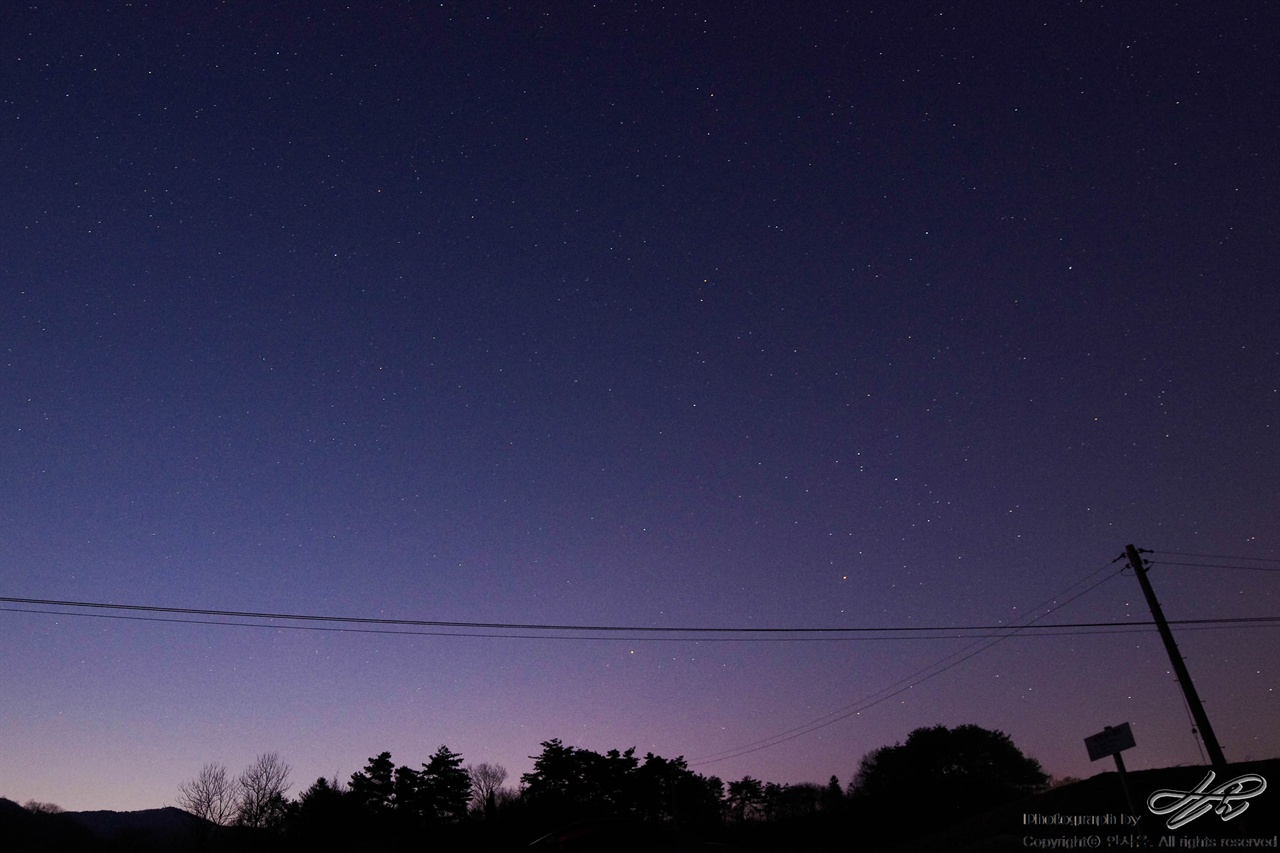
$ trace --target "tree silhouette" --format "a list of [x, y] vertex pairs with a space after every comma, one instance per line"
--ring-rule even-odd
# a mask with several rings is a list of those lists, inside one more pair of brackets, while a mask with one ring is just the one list
[[216, 826], [228, 826], [235, 817], [237, 806], [236, 787], [223, 764], [210, 763], [205, 765], [195, 779], [182, 783], [179, 788], [178, 806], [191, 814]]
[[350, 792], [356, 803], [371, 813], [376, 813], [389, 810], [393, 804], [395, 791], [393, 775], [395, 769], [389, 752], [384, 752], [370, 759], [364, 770], [355, 772], [350, 779]]
[[864, 756], [850, 791], [854, 801], [884, 822], [899, 822], [920, 831], [941, 827], [959, 819], [1043, 789], [1049, 780], [1037, 761], [1022, 754], [1007, 735], [970, 724], [951, 729], [941, 725], [912, 731], [904, 743], [882, 747]]
[[318, 818], [335, 814], [342, 810], [341, 803], [348, 796], [348, 792], [339, 787], [336, 782], [332, 782], [323, 777], [319, 777], [310, 787], [299, 796], [298, 805], [298, 811], [299, 815]]
[[222, 764], [209, 763], [202, 768], [196, 778], [183, 783], [179, 787], [178, 806], [194, 817], [193, 829], [197, 846], [203, 848], [217, 828], [228, 826], [235, 817], [238, 803], [236, 784]]
[[827, 785], [822, 791], [820, 799], [820, 808], [824, 811], [830, 812], [842, 810], [845, 805], [845, 796], [837, 776], [832, 775]]
[[738, 781], [729, 783], [726, 801], [726, 807], [731, 817], [739, 822], [749, 820], [759, 819], [764, 816], [765, 790], [762, 782], [748, 776]]
[[582, 762], [578, 750], [571, 746], [566, 746], [557, 738], [542, 743], [542, 753], [537, 756], [531, 756], [534, 760], [533, 771], [522, 775], [521, 781], [524, 786], [524, 799], [532, 806], [553, 820], [558, 820], [570, 813], [576, 803], [584, 814], [590, 809], [592, 804], [586, 801], [587, 787], [582, 779]]
[[634, 807], [635, 774], [639, 764], [634, 747], [621, 751], [614, 749], [602, 755], [593, 751], [564, 745], [557, 739], [542, 743], [543, 753], [535, 758], [534, 771], [522, 776], [526, 799], [542, 812], [559, 817], [618, 817], [630, 814]]
[[464, 768], [470, 778], [472, 797], [469, 808], [474, 811], [482, 811], [487, 819], [494, 815], [496, 808], [497, 793], [509, 774], [505, 768], [496, 764], [482, 763], [474, 766], [468, 765]]
[[442, 744], [425, 765], [419, 777], [419, 791], [427, 817], [434, 820], [455, 821], [465, 817], [472, 791], [470, 775], [462, 767], [462, 757]]
[[805, 818], [816, 813], [819, 809], [824, 789], [813, 783], [801, 783], [786, 785], [768, 783], [765, 787], [765, 820], [793, 820]]
[[642, 762], [635, 755], [634, 747], [621, 751], [614, 749], [603, 754], [564, 745], [558, 738], [542, 743], [543, 752], [534, 758], [534, 771], [523, 775], [524, 799], [531, 807], [553, 819], [616, 817], [637, 817], [657, 821], [678, 821], [686, 824], [711, 823], [719, 820], [723, 783], [716, 777], [704, 777], [689, 770], [683, 757], [668, 760], [649, 752]]
[[321, 777], [301, 794], [288, 829], [296, 841], [295, 849], [311, 851], [342, 851], [354, 849], [354, 842], [360, 828], [360, 810], [347, 788], [343, 788], [336, 777], [331, 781]]
[[285, 795], [289, 787], [290, 767], [274, 752], [261, 755], [241, 774], [236, 784], [238, 799], [236, 821], [239, 825], [256, 828], [277, 828], [282, 825], [287, 813], [287, 802]]
[[422, 774], [407, 766], [399, 766], [394, 772], [392, 785], [391, 806], [405, 818], [427, 819], [430, 805], [425, 801], [422, 790]]
[[716, 777], [707, 778], [690, 770], [682, 756], [669, 760], [648, 752], [643, 762], [634, 773], [633, 793], [635, 810], [638, 816], [655, 821], [673, 821], [689, 824], [713, 823], [719, 819], [724, 784]]
[[635, 746], [623, 751], [612, 749], [602, 755], [589, 751], [579, 751], [579, 757], [584, 763], [582, 777], [587, 786], [589, 798], [598, 804], [609, 815], [626, 815], [634, 806], [634, 775], [640, 762], [635, 756]]

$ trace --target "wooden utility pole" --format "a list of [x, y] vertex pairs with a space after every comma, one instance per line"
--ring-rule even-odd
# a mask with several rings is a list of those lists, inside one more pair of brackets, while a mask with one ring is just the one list
[[1126, 555], [1137, 577], [1167, 651], [1191, 713], [1210, 758], [1211, 765], [1216, 768], [1226, 767], [1226, 761], [1184, 662], [1178, 650], [1174, 639], [1149, 580], [1143, 561], [1134, 545], [1130, 544], [1126, 547]]

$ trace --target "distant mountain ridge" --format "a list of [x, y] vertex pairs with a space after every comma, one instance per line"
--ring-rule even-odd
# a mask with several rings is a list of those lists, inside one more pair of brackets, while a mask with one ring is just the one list
[[64, 813], [52, 814], [29, 811], [14, 801], [0, 798], [0, 835], [5, 853], [25, 853], [29, 851], [94, 850], [102, 844], [87, 827], [65, 817]]
[[47, 813], [29, 811], [14, 801], [0, 798], [0, 848], [7, 853], [24, 853], [28, 851], [86, 851], [109, 850], [162, 851], [188, 847], [200, 820], [184, 810], [174, 807], [122, 812], [104, 810], [96, 811]]
[[125, 838], [145, 839], [160, 844], [168, 844], [191, 836], [198, 818], [183, 810], [175, 807], [122, 812], [105, 810], [61, 813], [66, 817], [85, 827], [97, 837], [107, 841], [115, 841]]

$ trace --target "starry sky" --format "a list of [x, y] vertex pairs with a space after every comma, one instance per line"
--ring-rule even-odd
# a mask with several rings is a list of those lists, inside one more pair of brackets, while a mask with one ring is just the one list
[[[269, 750], [294, 766], [295, 794], [320, 775], [345, 778], [382, 750], [415, 767], [441, 745], [520, 776], [547, 738], [598, 751], [636, 746], [724, 778], [848, 783], [863, 754], [925, 725], [974, 723], [1003, 731], [1054, 775], [1092, 776], [1083, 738], [1128, 720], [1136, 738], [1129, 769], [1202, 761], [1164, 646], [1149, 625], [1150, 613], [1120, 555], [1128, 542], [1151, 551], [1151, 577], [1170, 620], [1280, 617], [1280, 69], [1280, 9], [1266, 2], [1180, 3], [96, 3], [32, 1], [0, 10], [0, 593], [0, 796], [90, 810], [159, 808], [208, 761], [238, 770]], [[1275, 622], [1180, 625], [1176, 635], [1228, 760], [1280, 756], [1280, 651]], [[13, 599], [456, 623], [462, 626], [313, 622], [43, 605]], [[1002, 632], [1031, 621], [1096, 627]]]

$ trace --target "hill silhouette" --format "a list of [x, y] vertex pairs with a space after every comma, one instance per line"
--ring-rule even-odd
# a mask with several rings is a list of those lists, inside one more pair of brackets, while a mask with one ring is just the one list
[[186, 844], [192, 836], [194, 823], [199, 819], [181, 809], [173, 807], [125, 812], [109, 811], [65, 812], [64, 816], [89, 830], [97, 839], [119, 845], [126, 845], [131, 849], [167, 849], [182, 844]]
[[142, 853], [189, 849], [198, 818], [176, 807], [121, 812], [104, 810], [96, 811], [45, 813], [29, 811], [14, 801], [0, 798], [0, 848], [7, 853], [58, 853], [62, 851], [83, 851], [87, 853], [102, 851], [138, 851]]
[[102, 849], [101, 841], [86, 827], [69, 818], [66, 812], [54, 814], [29, 811], [11, 800], [0, 798], [0, 837], [3, 841], [2, 847], [6, 852], [23, 853], [38, 851], [69, 851], [73, 850], [96, 851]]

